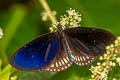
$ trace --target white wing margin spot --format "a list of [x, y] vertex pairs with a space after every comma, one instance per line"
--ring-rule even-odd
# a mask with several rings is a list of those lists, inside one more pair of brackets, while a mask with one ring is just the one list
[[88, 56], [81, 56], [83, 55], [79, 56], [74, 56], [72, 55], [73, 60], [77, 65], [82, 66], [87, 65], [92, 63], [96, 58], [92, 58]]
[[57, 59], [52, 63], [51, 64], [51, 65], [46, 68], [45, 71], [56, 72], [58, 72], [66, 69], [72, 65], [72, 61], [71, 63], [67, 57], [64, 57], [58, 60]]

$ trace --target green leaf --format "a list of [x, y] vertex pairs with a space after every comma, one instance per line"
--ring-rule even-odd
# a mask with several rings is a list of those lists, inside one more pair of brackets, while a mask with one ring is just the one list
[[[11, 69], [12, 69], [11, 65], [8, 65], [1, 71], [0, 72], [0, 80], [9, 80], [10, 76]], [[0, 58], [0, 60], [0, 70], [1, 70], [1, 68], [2, 62]]]
[[10, 71], [11, 67], [12, 66], [8, 65], [5, 67], [6, 68], [2, 70], [4, 71], [0, 72], [0, 79], [3, 80], [9, 80], [10, 76]]
[[0, 72], [1, 72], [2, 60], [0, 58]]

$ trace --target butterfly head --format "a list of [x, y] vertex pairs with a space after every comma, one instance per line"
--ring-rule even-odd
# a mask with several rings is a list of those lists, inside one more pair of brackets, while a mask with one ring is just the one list
[[62, 26], [63, 25], [59, 24], [57, 26], [58, 32], [62, 32], [63, 31]]
[[57, 35], [60, 36], [58, 37], [62, 39], [64, 37], [64, 33], [62, 27], [61, 23], [60, 25], [59, 23], [57, 27], [58, 31], [57, 29]]

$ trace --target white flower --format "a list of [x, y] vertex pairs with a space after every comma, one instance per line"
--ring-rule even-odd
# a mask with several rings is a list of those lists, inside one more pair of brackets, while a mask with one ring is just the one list
[[101, 80], [104, 80], [102, 79], [106, 80], [107, 80], [108, 76], [107, 78], [107, 72], [105, 71], [104, 70], [101, 74], [100, 79], [101, 77]]
[[0, 37], [1, 39], [3, 35], [3, 31], [0, 27]]
[[116, 57], [116, 61], [120, 66], [120, 57], [118, 57], [117, 59]]

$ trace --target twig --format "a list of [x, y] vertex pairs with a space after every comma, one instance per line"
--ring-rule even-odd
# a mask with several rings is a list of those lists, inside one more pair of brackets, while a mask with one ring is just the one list
[[56, 17], [53, 15], [51, 10], [49, 6], [46, 1], [47, 0], [39, 0], [39, 1], [45, 10], [48, 14], [48, 16], [52, 23], [56, 23], [57, 21]]

